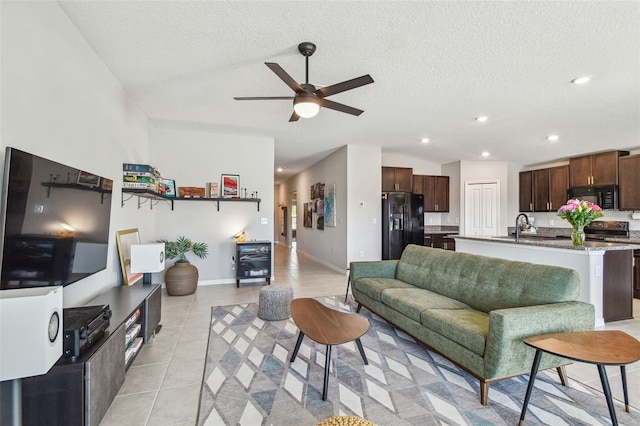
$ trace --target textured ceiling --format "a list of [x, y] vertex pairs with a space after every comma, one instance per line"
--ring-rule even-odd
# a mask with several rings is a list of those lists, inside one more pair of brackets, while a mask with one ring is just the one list
[[[613, 148], [640, 149], [640, 2], [540, 1], [337, 2], [323, 1], [59, 1], [63, 9], [138, 105], [158, 125], [169, 123], [190, 128], [275, 137], [275, 167], [282, 166], [286, 172], [275, 176], [277, 181], [296, 173], [344, 144], [380, 145], [384, 152], [403, 153], [441, 164], [459, 160], [481, 160], [480, 151], [491, 151], [489, 159], [530, 165]], [[310, 83], [325, 86], [370, 73], [375, 83], [329, 98], [365, 111], [359, 118], [323, 108], [317, 117], [288, 123], [293, 108], [290, 101], [234, 101], [233, 96], [289, 96], [293, 93], [263, 62], [277, 62], [298, 82], [304, 81], [304, 59], [296, 49], [303, 40], [317, 43], [317, 51], [310, 59]], [[580, 86], [569, 84], [572, 77], [592, 75], [591, 83]], [[560, 135], [560, 141], [550, 142], [545, 139], [551, 132]], [[485, 114], [490, 120], [479, 124], [473, 118]], [[430, 137], [428, 145], [419, 144], [420, 137]]]

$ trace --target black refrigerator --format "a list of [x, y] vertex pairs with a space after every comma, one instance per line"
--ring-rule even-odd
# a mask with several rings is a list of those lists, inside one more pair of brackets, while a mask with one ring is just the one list
[[390, 192], [382, 194], [382, 260], [399, 259], [406, 245], [411, 244], [424, 245], [424, 208], [423, 195], [401, 192]]

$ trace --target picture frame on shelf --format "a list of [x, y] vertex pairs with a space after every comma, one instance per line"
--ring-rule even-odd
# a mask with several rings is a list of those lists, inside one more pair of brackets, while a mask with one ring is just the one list
[[175, 198], [176, 196], [176, 187], [175, 180], [171, 179], [160, 178], [165, 185], [166, 189], [165, 195], [166, 197]]
[[112, 191], [113, 187], [113, 179], [103, 178], [101, 184], [101, 189], [107, 191]]
[[143, 273], [132, 273], [130, 265], [131, 261], [131, 244], [140, 244], [140, 238], [138, 228], [133, 228], [116, 232], [116, 239], [122, 274], [123, 281], [124, 285], [132, 285], [143, 279]]
[[77, 180], [77, 184], [84, 186], [95, 188], [100, 186], [100, 180], [101, 180], [100, 176], [87, 172], [83, 171], [79, 171]]
[[219, 196], [219, 184], [216, 182], [209, 182], [209, 198], [218, 198]]
[[240, 198], [240, 186], [239, 181], [240, 177], [236, 174], [222, 174], [221, 178], [222, 198]]

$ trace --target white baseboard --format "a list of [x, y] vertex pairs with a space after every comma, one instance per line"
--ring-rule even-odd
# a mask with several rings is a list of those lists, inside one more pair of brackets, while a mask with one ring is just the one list
[[323, 260], [318, 258], [303, 251], [298, 248], [297, 252], [312, 259], [317, 262], [339, 273], [340, 273], [347, 275], [349, 270], [343, 269]]

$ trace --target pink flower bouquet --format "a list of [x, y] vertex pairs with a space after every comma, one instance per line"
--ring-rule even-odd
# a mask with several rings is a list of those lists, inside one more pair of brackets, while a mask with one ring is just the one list
[[573, 199], [567, 201], [567, 203], [559, 208], [557, 215], [566, 220], [575, 228], [583, 228], [603, 215], [601, 207], [591, 202]]

